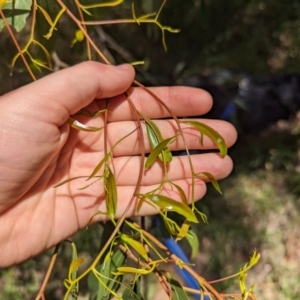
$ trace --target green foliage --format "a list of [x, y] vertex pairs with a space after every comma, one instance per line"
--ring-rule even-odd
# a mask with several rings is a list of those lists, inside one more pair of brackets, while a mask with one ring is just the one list
[[[30, 13], [32, 4], [32, 0], [14, 0], [16, 1], [8, 0], [1, 0], [0, 3], [0, 8], [4, 13], [6, 17], [8, 24], [12, 25], [14, 29], [18, 32], [19, 32], [24, 28], [26, 24], [26, 20]], [[6, 25], [3, 19], [4, 18], [0, 18], [0, 33]]]
[[[136, 107], [132, 107], [138, 127], [105, 150], [104, 158], [97, 164], [89, 176], [80, 175], [57, 184], [55, 188], [79, 178], [94, 179], [91, 183], [78, 189], [87, 189], [96, 182], [103, 185], [106, 202], [106, 210], [94, 214], [103, 214], [111, 222], [106, 223], [100, 240], [101, 248], [86, 266], [86, 258], [78, 256], [76, 244], [71, 243], [72, 259], [64, 280], [65, 291], [64, 299], [78, 299], [80, 284], [85, 278], [90, 290], [90, 299], [142, 299], [148, 290], [141, 289], [141, 279], [153, 272], [167, 294], [171, 294], [174, 299], [188, 299], [186, 293], [187, 288], [183, 286], [169, 274], [161, 270], [162, 266], [171, 261], [191, 274], [201, 285], [206, 294], [220, 300], [221, 294], [208, 282], [163, 245], [143, 227], [131, 220], [125, 220], [127, 212], [133, 208], [134, 200], [138, 199], [137, 212], [145, 204], [155, 207], [163, 220], [167, 231], [179, 241], [188, 237], [194, 256], [198, 248], [198, 240], [191, 230], [191, 223], [199, 223], [197, 214], [206, 222], [206, 217], [195, 205], [195, 181], [200, 178], [211, 181], [216, 190], [221, 191], [218, 184], [211, 174], [205, 171], [195, 174], [191, 160], [189, 164], [192, 179], [191, 188], [191, 196], [187, 197], [182, 188], [168, 179], [168, 169], [174, 158], [168, 146], [180, 138], [185, 143], [182, 126], [192, 126], [200, 133], [199, 145], [203, 145], [205, 137], [213, 141], [223, 157], [227, 154], [227, 147], [221, 135], [204, 123], [192, 121], [179, 121], [168, 106], [148, 89], [144, 87], [145, 91], [152, 95], [160, 107], [168, 111], [176, 124], [176, 135], [169, 137], [163, 137], [156, 123], [140, 113]], [[156, 5], [155, 1], [134, 5], [122, 0], [108, 1], [74, 1], [73, 5], [57, 0], [54, 5], [44, 1], [5, 1], [0, 1], [1, 30], [5, 27], [16, 49], [16, 53], [11, 59], [12, 72], [22, 72], [26, 69], [32, 80], [67, 65], [86, 60], [95, 60], [110, 64], [118, 61], [94, 36], [100, 25], [127, 24], [143, 26], [160, 33], [162, 46], [166, 50], [166, 33], [179, 33], [178, 29], [166, 25], [160, 20], [166, 0]], [[122, 196], [117, 194], [116, 176], [113, 163], [113, 149], [124, 139], [136, 131], [142, 132], [142, 125], [146, 126], [148, 138], [152, 149], [147, 157], [145, 157], [145, 144], [141, 145], [140, 151], [144, 160], [139, 171], [138, 183], [130, 201], [122, 216], [116, 221], [116, 208]], [[155, 163], [161, 163], [164, 177], [158, 187], [144, 194], [138, 192], [143, 172], [150, 170]], [[105, 131], [108, 122], [106, 109], [94, 112], [84, 109], [77, 114], [91, 117], [102, 117], [104, 121], [103, 129], [87, 126], [70, 117], [68, 123], [73, 129], [90, 132]], [[251, 289], [246, 290], [245, 283], [246, 272], [258, 261], [259, 257], [254, 255], [250, 261], [235, 277], [240, 276], [241, 299], [253, 298]], [[56, 57], [52, 54], [66, 49], [73, 54], [67, 63], [60, 60], [60, 52]], [[166, 186], [177, 192], [179, 201], [163, 194]], [[18, 31], [25, 30], [27, 24], [30, 29], [23, 39], [11, 29]], [[69, 47], [56, 48], [64, 35]], [[129, 16], [119, 18], [117, 13], [124, 8], [125, 13], [130, 12]], [[124, 278], [130, 273], [131, 282], [127, 284]], [[41, 291], [36, 299], [43, 299], [45, 294]], [[192, 202], [192, 206], [188, 207], [188, 197]], [[148, 12], [153, 6], [157, 12]], [[49, 271], [52, 271], [53, 264], [49, 264]], [[105, 136], [104, 145], [109, 144]], [[203, 291], [192, 291], [198, 293], [203, 295]], [[225, 296], [232, 299], [232, 293]], [[55, 261], [57, 252], [51, 259]], [[125, 93], [128, 102], [132, 101]], [[129, 259], [135, 266], [128, 264]], [[31, 14], [27, 21], [29, 10]], [[131, 44], [133, 39], [127, 39]], [[120, 52], [124, 53], [122, 46]]]

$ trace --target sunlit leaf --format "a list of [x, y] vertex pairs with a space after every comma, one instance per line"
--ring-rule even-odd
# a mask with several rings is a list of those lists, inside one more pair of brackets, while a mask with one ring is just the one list
[[[73, 242], [71, 242], [72, 252], [72, 262], [76, 261], [78, 259], [77, 252], [77, 248], [75, 243]], [[77, 297], [79, 290], [79, 282], [77, 282], [73, 287], [72, 291], [72, 295], [73, 299], [77, 299]], [[73, 281], [77, 278], [77, 274], [78, 268], [71, 272], [71, 280]]]
[[168, 144], [173, 141], [177, 137], [172, 137], [166, 139], [161, 142], [155, 147], [147, 158], [145, 164], [145, 168], [146, 170], [154, 163], [157, 158], [162, 152], [164, 150], [165, 150]]
[[188, 233], [190, 226], [190, 222], [189, 220], [185, 220], [183, 224], [182, 224], [178, 233], [177, 234], [176, 238], [176, 242], [184, 238], [188, 235]]
[[145, 260], [148, 259], [148, 255], [146, 250], [143, 245], [139, 242], [124, 234], [123, 235], [122, 233], [121, 238], [124, 242], [135, 250], [138, 254], [142, 256]]
[[141, 275], [147, 275], [151, 273], [152, 273], [156, 266], [156, 264], [153, 264], [152, 266], [146, 269], [147, 268], [141, 268], [125, 267], [120, 267], [116, 270], [118, 271], [114, 273], [116, 275], [129, 274], [131, 273]]
[[188, 201], [186, 195], [181, 187], [173, 182], [170, 184], [175, 187], [179, 193], [181, 199], [184, 204], [188, 205]]
[[211, 173], [207, 172], [203, 172], [196, 174], [197, 177], [201, 177], [201, 175], [203, 175], [208, 179], [209, 179], [215, 189], [221, 194], [222, 194], [221, 188], [220, 187], [217, 181], [213, 175]]
[[190, 207], [183, 203], [174, 200], [166, 196], [155, 194], [144, 194], [139, 196], [146, 198], [150, 200], [158, 206], [163, 209], [169, 211], [174, 211], [188, 219], [190, 221], [195, 223], [199, 223], [194, 213], [190, 208]]
[[[113, 294], [110, 293], [110, 291], [114, 291], [116, 293], [120, 287], [120, 283], [121, 277], [112, 273], [116, 272], [117, 268], [123, 265], [126, 259], [125, 254], [120, 250], [118, 250], [112, 254], [109, 253], [106, 257], [105, 261], [101, 265], [96, 268], [97, 273], [90, 273], [88, 277], [88, 285], [91, 292], [90, 296], [90, 300], [109, 299], [113, 298]], [[97, 279], [100, 279], [94, 275], [101, 276], [101, 282]]]
[[47, 39], [50, 39], [52, 35], [53, 31], [53, 30], [57, 29], [55, 27], [61, 17], [64, 13], [65, 12], [65, 8], [61, 8], [60, 11], [59, 11], [51, 25], [48, 33], [43, 36]]
[[[159, 129], [154, 122], [150, 119], [143, 115], [144, 120], [145, 118], [147, 133], [150, 143], [152, 149], [154, 149], [158, 144], [164, 140], [161, 133]], [[168, 163], [172, 161], [172, 154], [168, 147], [167, 147], [161, 151], [163, 152], [159, 154], [158, 157], [161, 161], [164, 161]]]
[[227, 147], [224, 139], [219, 133], [209, 126], [201, 122], [195, 121], [181, 121], [181, 123], [187, 124], [192, 126], [196, 128], [200, 133], [201, 138], [200, 139], [202, 145], [203, 143], [203, 135], [205, 135], [212, 139], [219, 149], [221, 154], [223, 157], [226, 156], [227, 152]]
[[199, 241], [198, 237], [193, 230], [189, 230], [187, 236], [186, 234], [186, 238], [190, 246], [192, 251], [191, 252], [191, 259], [195, 259], [199, 251]]
[[76, 129], [81, 131], [94, 132], [98, 131], [102, 129], [102, 127], [98, 128], [99, 127], [94, 127], [88, 126], [84, 124], [83, 124], [76, 120], [70, 117], [69, 118], [67, 122], [72, 128]]
[[107, 164], [106, 167], [107, 177], [104, 177], [104, 185], [106, 196], [106, 205], [108, 214], [112, 220], [115, 218], [116, 211], [117, 207], [117, 189], [116, 184], [115, 177], [110, 168]]
[[79, 267], [85, 260], [84, 258], [78, 258], [74, 260], [73, 260], [69, 268], [69, 273], [68, 277], [71, 282], [72, 279], [72, 273], [76, 271]]
[[[2, 10], [9, 24], [14, 27], [17, 32], [19, 32], [24, 28], [26, 24], [26, 20], [30, 13], [32, 5], [32, 0], [14, 0], [4, 1], [2, 0], [0, 3], [2, 6]], [[0, 17], [0, 32], [5, 26], [4, 22]]]
[[40, 5], [36, 5], [37, 8], [41, 11], [49, 25], [54, 27], [54, 23], [51, 18], [47, 11], [41, 6]]
[[8, 0], [0, 0], [0, 9], [2, 9], [2, 7], [6, 4]]
[[111, 154], [110, 152], [106, 154], [104, 158], [100, 161], [91, 174], [88, 178], [87, 180], [91, 179], [91, 178], [95, 177], [95, 175], [99, 172], [102, 167], [103, 167], [104, 163], [107, 163], [109, 158], [110, 158]]

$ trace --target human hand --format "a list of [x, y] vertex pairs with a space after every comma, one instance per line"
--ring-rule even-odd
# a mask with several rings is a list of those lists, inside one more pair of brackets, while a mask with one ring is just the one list
[[[60, 71], [0, 97], [0, 268], [21, 262], [49, 248], [67, 238], [86, 225], [90, 219], [98, 210], [106, 211], [103, 185], [97, 183], [84, 190], [77, 190], [84, 185], [83, 181], [72, 181], [57, 188], [52, 187], [67, 178], [84, 175], [89, 176], [105, 153], [103, 131], [93, 132], [85, 132], [72, 129], [66, 122], [69, 117], [85, 107], [92, 111], [104, 109], [106, 104], [105, 100], [109, 98], [107, 136], [110, 147], [135, 128], [134, 116], [123, 93], [127, 91], [138, 110], [150, 118], [155, 119], [170, 117], [145, 90], [138, 88], [130, 88], [134, 78], [134, 69], [128, 65], [117, 67], [91, 62], [85, 62], [76, 66]], [[118, 144], [113, 152], [113, 162], [119, 197], [116, 216], [120, 216], [128, 204], [136, 186], [140, 163], [140, 144], [138, 132], [135, 132]], [[211, 108], [212, 102], [211, 97], [203, 90], [184, 87], [159, 87], [150, 89], [169, 106], [175, 115], [184, 116], [200, 115], [205, 113]], [[226, 177], [232, 169], [232, 162], [229, 157], [221, 158], [217, 153], [192, 155], [192, 161], [196, 172], [206, 171], [212, 173], [217, 180]], [[182, 187], [189, 197], [191, 176], [186, 156], [174, 157], [169, 169], [169, 178]], [[143, 174], [141, 192], [150, 191], [161, 182], [163, 174], [160, 164], [154, 164], [149, 171]], [[236, 141], [236, 131], [229, 123], [215, 120], [201, 120], [221, 133], [229, 147]], [[208, 138], [204, 138], [204, 146], [199, 145], [199, 136], [192, 128], [184, 131], [188, 147], [194, 149], [212, 149], [217, 147]], [[174, 135], [175, 129], [173, 120], [157, 120], [156, 122], [165, 138]], [[83, 116], [75, 116], [79, 121], [90, 126], [103, 127], [103, 116], [90, 119]], [[195, 196], [198, 200], [205, 194], [206, 188], [205, 182], [198, 180], [195, 189]], [[144, 204], [138, 214], [156, 214], [155, 209]], [[184, 149], [184, 145], [179, 140], [169, 145], [172, 150]], [[105, 215], [97, 215], [93, 221], [105, 220]], [[179, 199], [174, 190], [169, 192], [171, 197]], [[145, 138], [146, 151], [150, 152], [150, 145]], [[137, 215], [133, 207], [128, 214]]]

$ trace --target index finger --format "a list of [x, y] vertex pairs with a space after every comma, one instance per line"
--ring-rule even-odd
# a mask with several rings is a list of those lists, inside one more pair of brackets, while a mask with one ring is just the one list
[[[171, 87], [153, 87], [148, 89], [165, 103], [176, 116], [186, 117], [189, 116], [198, 116], [206, 113], [212, 108], [212, 98], [210, 94], [204, 90], [196, 88], [179, 86], [175, 86]], [[157, 119], [170, 117], [170, 113], [146, 90], [138, 87], [128, 89], [127, 94], [130, 98], [138, 111], [150, 118]], [[108, 116], [110, 122], [115, 121], [135, 120], [134, 114], [126, 98], [125, 94], [110, 99], [108, 109], [109, 112]]]

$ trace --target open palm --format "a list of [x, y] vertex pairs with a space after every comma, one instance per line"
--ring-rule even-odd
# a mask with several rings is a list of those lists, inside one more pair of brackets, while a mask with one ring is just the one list
[[[140, 149], [141, 137], [135, 129], [137, 125], [134, 119], [134, 115], [123, 93], [127, 92], [139, 111], [153, 119], [165, 119], [155, 121], [165, 138], [172, 136], [176, 133], [174, 122], [165, 118], [169, 116], [146, 91], [139, 88], [129, 88], [134, 78], [134, 69], [127, 65], [119, 67], [108, 66], [97, 63], [87, 62], [71, 68], [58, 72], [3, 96], [0, 101], [0, 266], [5, 267], [22, 261], [47, 249], [70, 236], [85, 226], [97, 210], [106, 211], [103, 185], [100, 180], [86, 189], [78, 189], [91, 182], [83, 178], [69, 182], [56, 188], [52, 188], [61, 181], [78, 176], [89, 176], [95, 167], [104, 156], [105, 151], [104, 138], [104, 131], [92, 132], [76, 131], [66, 124], [69, 117], [84, 108], [94, 111], [105, 108], [108, 102], [108, 116], [107, 139], [108, 149], [127, 134], [132, 133], [113, 149], [113, 165], [117, 183], [118, 197], [117, 217], [121, 215], [133, 195], [140, 169]], [[202, 90], [192, 88], [178, 87], [166, 88], [151, 88], [172, 110], [176, 115], [183, 116], [201, 115], [209, 110], [212, 104], [210, 96]], [[208, 171], [218, 179], [226, 177], [232, 169], [232, 163], [229, 157], [220, 158], [216, 153], [192, 156], [195, 172]], [[169, 172], [169, 178], [179, 184], [189, 196], [191, 176], [186, 156], [174, 157]], [[143, 175], [141, 191], [150, 191], [159, 184], [163, 175], [161, 165], [157, 163]], [[230, 147], [236, 139], [236, 132], [230, 124], [220, 121], [206, 120], [205, 122], [221, 133]], [[200, 149], [199, 135], [185, 125], [186, 140], [189, 148]], [[75, 116], [77, 120], [90, 126], [103, 127], [103, 117], [89, 118], [82, 116]], [[200, 199], [206, 192], [205, 182], [199, 181], [196, 186], [196, 198]], [[172, 150], [184, 149], [183, 142], [179, 139], [170, 145]], [[143, 206], [139, 214], [152, 214], [156, 211], [148, 206]], [[212, 141], [205, 139], [203, 148], [208, 149], [216, 148]], [[136, 214], [134, 205], [127, 214], [132, 215]], [[150, 145], [145, 138], [146, 151], [150, 151]], [[171, 197], [178, 198], [175, 192], [170, 190]], [[94, 220], [105, 219], [105, 215], [100, 215]]]

